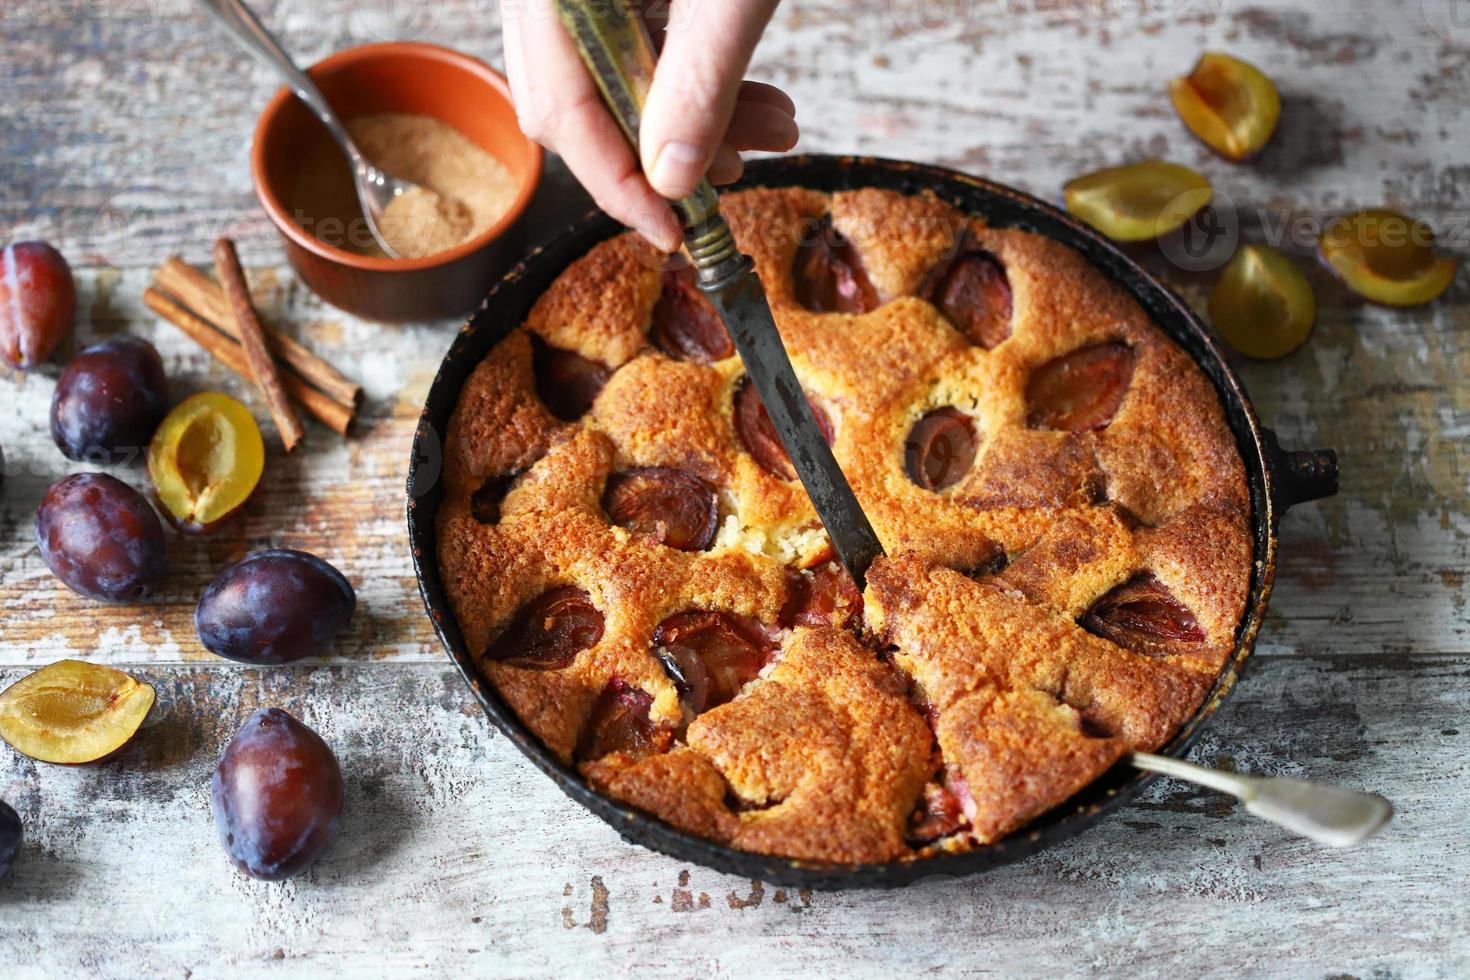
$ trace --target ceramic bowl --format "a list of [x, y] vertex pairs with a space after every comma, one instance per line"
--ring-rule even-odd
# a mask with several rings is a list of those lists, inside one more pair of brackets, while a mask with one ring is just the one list
[[519, 130], [506, 79], [486, 64], [467, 55], [429, 44], [394, 42], [357, 47], [332, 55], [307, 70], [342, 118], [376, 112], [416, 113], [443, 120], [500, 160], [516, 179], [517, 194], [509, 210], [485, 232], [445, 252], [418, 259], [393, 259], [360, 255], [321, 241], [303, 228], [303, 216], [290, 213], [287, 202], [308, 149], [327, 137], [324, 127], [287, 88], [280, 89], [265, 108], [256, 127], [251, 159], [252, 180], [259, 200], [279, 232], [290, 264], [304, 283], [324, 300], [350, 313], [374, 320], [391, 322], [461, 317], [477, 306], [500, 273], [517, 259], [524, 243], [506, 241], [506, 234], [531, 202], [542, 174], [542, 149]]

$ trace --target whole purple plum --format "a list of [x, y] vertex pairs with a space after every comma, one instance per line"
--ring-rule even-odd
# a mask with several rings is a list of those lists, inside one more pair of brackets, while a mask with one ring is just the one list
[[167, 381], [161, 357], [152, 345], [139, 337], [123, 336], [91, 346], [72, 359], [58, 380], [51, 405], [50, 426], [54, 442], [69, 459], [105, 463], [141, 457], [168, 408]]
[[23, 841], [23, 827], [19, 816], [14, 809], [4, 802], [0, 800], [0, 879], [3, 879], [8, 872], [19, 852]]
[[335, 567], [309, 553], [291, 550], [270, 550], [253, 553], [225, 569], [205, 590], [196, 609], [195, 625], [202, 644], [211, 652], [236, 661], [257, 665], [286, 663], [319, 653], [335, 639], [351, 618], [356, 604], [354, 589]]
[[37, 511], [36, 536], [40, 554], [53, 573], [68, 587], [84, 596], [114, 602], [135, 601], [148, 597], [167, 572], [167, 547], [161, 522], [140, 492], [110, 475], [95, 473], [72, 474], [51, 485]]
[[211, 802], [219, 839], [235, 865], [247, 874], [265, 880], [282, 880], [303, 871], [317, 860], [334, 837], [343, 806], [344, 791], [340, 768], [333, 752], [317, 733], [283, 710], [272, 708], [255, 711], [227, 745], [211, 781]]

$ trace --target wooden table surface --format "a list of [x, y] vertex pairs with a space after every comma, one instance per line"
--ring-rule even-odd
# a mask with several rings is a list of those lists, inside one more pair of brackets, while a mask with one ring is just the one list
[[[1164, 782], [1102, 826], [1022, 864], [971, 880], [931, 880], [895, 893], [806, 893], [728, 877], [631, 846], [560, 793], [489, 727], [429, 631], [405, 548], [403, 484], [413, 423], [455, 323], [386, 326], [357, 321], [318, 302], [295, 281], [249, 187], [247, 155], [254, 116], [277, 86], [185, 0], [6, 0], [0, 10], [0, 241], [49, 238], [72, 258], [82, 291], [75, 338], [57, 359], [102, 336], [136, 332], [162, 350], [177, 396], [205, 388], [234, 392], [267, 418], [254, 393], [140, 304], [149, 270], [175, 251], [202, 264], [216, 235], [236, 236], [265, 312], [366, 385], [361, 431], [346, 442], [317, 426], [289, 459], [273, 441], [265, 482], [242, 525], [217, 539], [172, 541], [173, 573], [157, 602], [110, 608], [79, 599], [48, 574], [33, 545], [33, 511], [46, 485], [70, 470], [46, 432], [56, 368], [0, 375], [0, 440], [8, 468], [0, 509], [0, 686], [63, 656], [121, 665], [157, 686], [160, 702], [143, 734], [116, 760], [76, 769], [39, 765], [0, 746], [0, 792], [25, 818], [27, 847], [0, 891], [0, 977], [628, 973], [743, 976], [861, 971], [1402, 977], [1470, 975], [1467, 819], [1470, 514], [1470, 276], [1427, 310], [1368, 309], [1315, 271], [1322, 321], [1305, 349], [1279, 363], [1239, 365], [1262, 416], [1291, 448], [1334, 447], [1342, 454], [1342, 496], [1287, 517], [1276, 594], [1251, 671], [1194, 752], [1204, 763], [1331, 780], [1388, 794], [1399, 814], [1383, 836], [1356, 850], [1330, 853], [1256, 821], [1223, 797]], [[929, 0], [790, 0], [777, 15], [752, 71], [796, 96], [806, 151], [856, 151], [946, 164], [1054, 198], [1065, 179], [1103, 165], [1160, 155], [1201, 168], [1236, 207], [1243, 229], [1301, 253], [1323, 217], [1387, 203], [1429, 220], [1454, 252], [1470, 252], [1470, 4], [1462, 0]], [[299, 880], [267, 885], [234, 873], [215, 839], [206, 787], [225, 740], [260, 705], [287, 707], [335, 745], [347, 778], [341, 835], [320, 865]], [[259, 671], [214, 658], [199, 646], [189, 618], [202, 585], [230, 560], [261, 546], [305, 547], [339, 565], [358, 588], [359, 614], [330, 657]], [[492, 0], [295, 0], [258, 5], [302, 60], [390, 36], [438, 41], [499, 63], [498, 13]], [[1226, 49], [1264, 66], [1282, 85], [1287, 113], [1278, 139], [1252, 167], [1213, 158], [1181, 128], [1163, 88], [1205, 49]], [[556, 167], [521, 233], [544, 239], [586, 204]], [[1152, 264], [1200, 305], [1211, 278]]]

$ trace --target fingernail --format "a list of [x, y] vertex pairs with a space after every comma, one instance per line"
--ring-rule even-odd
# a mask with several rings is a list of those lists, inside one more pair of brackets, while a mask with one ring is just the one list
[[643, 220], [636, 224], [635, 229], [658, 249], [665, 252], [672, 252], [678, 249], [681, 239], [666, 224], [657, 221]]
[[664, 144], [656, 157], [650, 180], [657, 190], [669, 197], [682, 197], [692, 192], [703, 175], [699, 170], [704, 161], [704, 154], [699, 147], [689, 143], [675, 141]]

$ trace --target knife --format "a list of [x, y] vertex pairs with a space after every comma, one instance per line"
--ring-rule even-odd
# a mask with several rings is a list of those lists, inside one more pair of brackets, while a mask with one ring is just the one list
[[[721, 316], [750, 377], [840, 559], [860, 589], [864, 588], [866, 570], [884, 550], [815, 420], [787, 354], [751, 258], [741, 253], [718, 207], [718, 195], [705, 179], [690, 196], [671, 202], [682, 221], [687, 249], [698, 274], [700, 287]], [[653, 76], [656, 57], [652, 41], [633, 4], [593, 0], [556, 0], [557, 10], [614, 116], [636, 153], [642, 111]]]

